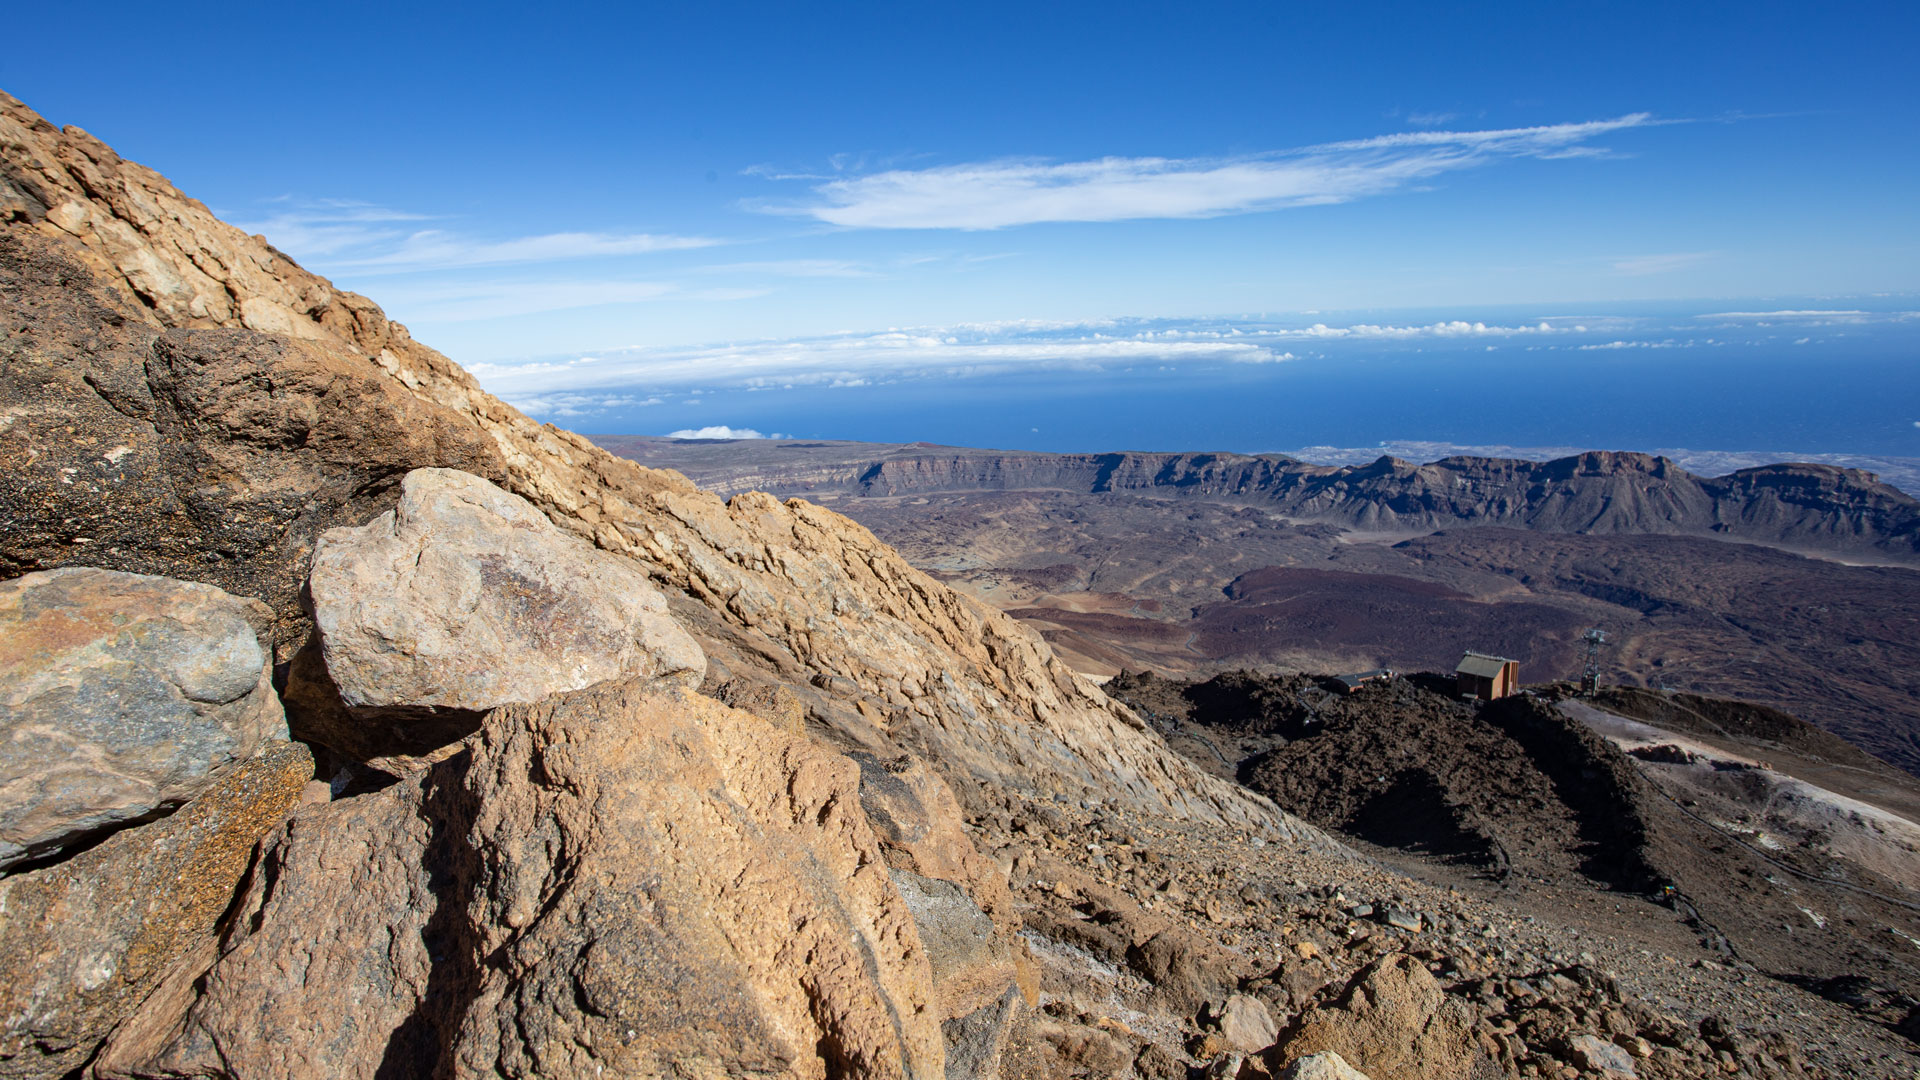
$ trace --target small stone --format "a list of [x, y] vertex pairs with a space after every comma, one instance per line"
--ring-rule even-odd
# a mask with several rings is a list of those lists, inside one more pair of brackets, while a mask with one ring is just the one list
[[1228, 997], [1219, 1015], [1219, 1026], [1222, 1035], [1234, 1049], [1247, 1053], [1254, 1053], [1265, 1049], [1274, 1042], [1278, 1034], [1278, 1027], [1264, 1003], [1257, 998], [1243, 994], [1235, 994]]
[[1410, 912], [1394, 905], [1388, 905], [1380, 911], [1380, 921], [1389, 926], [1411, 933], [1419, 933], [1423, 928], [1423, 919], [1418, 913]]
[[1282, 1080], [1370, 1080], [1367, 1076], [1350, 1065], [1337, 1052], [1328, 1051], [1306, 1055], [1292, 1064], [1282, 1075]]
[[1304, 940], [1295, 943], [1293, 947], [1295, 953], [1301, 960], [1311, 960], [1319, 956], [1319, 950], [1313, 942]]
[[1622, 1034], [1613, 1036], [1615, 1044], [1626, 1050], [1636, 1058], [1647, 1058], [1652, 1056], [1654, 1049], [1651, 1043], [1646, 1039], [1634, 1034]]
[[1588, 1069], [1606, 1073], [1611, 1076], [1635, 1076], [1635, 1069], [1632, 1058], [1626, 1050], [1615, 1044], [1592, 1035], [1582, 1034], [1573, 1036], [1569, 1041], [1569, 1052], [1574, 1061]]

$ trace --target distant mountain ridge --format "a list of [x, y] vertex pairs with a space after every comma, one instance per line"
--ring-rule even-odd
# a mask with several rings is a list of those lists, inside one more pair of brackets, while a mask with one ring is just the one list
[[709, 488], [814, 496], [834, 492], [857, 497], [891, 497], [977, 491], [1055, 490], [1191, 498], [1260, 506], [1294, 519], [1328, 523], [1366, 532], [1417, 532], [1486, 525], [1566, 533], [1699, 535], [1905, 563], [1920, 561], [1920, 502], [1865, 471], [1822, 464], [1777, 464], [1739, 470], [1720, 477], [1698, 477], [1664, 456], [1595, 450], [1547, 462], [1500, 458], [1450, 457], [1422, 465], [1388, 456], [1360, 466], [1319, 466], [1282, 455], [1139, 452], [1063, 454], [887, 444], [770, 442], [712, 444], [626, 436], [599, 436], [593, 440], [613, 452], [651, 464], [679, 469]]

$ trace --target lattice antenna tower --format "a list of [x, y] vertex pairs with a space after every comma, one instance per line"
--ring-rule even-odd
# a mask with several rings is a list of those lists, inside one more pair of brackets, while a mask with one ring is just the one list
[[1591, 694], [1596, 693], [1600, 671], [1600, 650], [1609, 640], [1606, 632], [1596, 626], [1586, 630], [1582, 639], [1585, 643], [1585, 660], [1580, 684], [1582, 693]]

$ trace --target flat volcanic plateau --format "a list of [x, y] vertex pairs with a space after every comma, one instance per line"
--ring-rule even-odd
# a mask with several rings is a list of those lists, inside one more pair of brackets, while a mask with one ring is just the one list
[[1518, 659], [1526, 683], [1578, 677], [1586, 627], [1608, 631], [1601, 681], [1755, 701], [1808, 720], [1911, 772], [1920, 772], [1920, 503], [1868, 473], [1826, 465], [1779, 464], [1702, 478], [1661, 457], [1595, 452], [1550, 462], [1454, 457], [1422, 466], [1392, 458], [1345, 468], [1311, 465], [1278, 455], [1116, 453], [1071, 455], [869, 443], [596, 436], [598, 445], [651, 466], [676, 468], [709, 489], [805, 497], [854, 518], [925, 571], [1027, 622], [1077, 669], [1097, 676], [1142, 669], [1191, 678], [1239, 667], [1317, 671], [1448, 670], [1466, 648]]

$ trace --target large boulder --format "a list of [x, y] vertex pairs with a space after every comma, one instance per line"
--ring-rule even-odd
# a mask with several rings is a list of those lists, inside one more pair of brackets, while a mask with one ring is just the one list
[[167, 996], [125, 1026], [96, 1061], [97, 1075], [448, 1076], [942, 1077], [943, 1042], [925, 952], [859, 803], [859, 768], [850, 760], [671, 683], [627, 681], [497, 709], [457, 753], [382, 790], [300, 810], [267, 844], [194, 1001], [183, 1011]]
[[1449, 997], [1421, 962], [1405, 953], [1386, 956], [1359, 972], [1334, 1000], [1309, 1008], [1280, 1038], [1270, 1056], [1274, 1071], [1281, 1071], [1317, 1053], [1335, 1054], [1376, 1080], [1424, 1080], [1429, 1077], [1469, 1075], [1474, 1053], [1467, 1033], [1470, 1017], [1461, 1001]]
[[176, 808], [215, 783], [224, 771], [255, 754], [267, 739], [286, 736], [285, 718], [270, 682], [271, 666], [256, 629], [269, 621], [264, 606], [206, 585], [90, 568], [64, 568], [0, 582], [0, 869], [49, 857]]
[[67, 1076], [89, 1059], [113, 1025], [161, 988], [172, 968], [215, 944], [218, 923], [251, 861], [255, 842], [281, 821], [313, 776], [313, 757], [299, 744], [273, 741], [257, 755], [234, 766], [182, 808], [161, 820], [124, 830], [58, 864], [0, 879], [0, 988], [0, 1078]]
[[[697, 686], [706, 670], [702, 649], [667, 613], [665, 600], [633, 562], [607, 554], [561, 531], [527, 501], [465, 472], [430, 467], [405, 476], [398, 506], [364, 526], [324, 532], [315, 553], [309, 587], [326, 672], [344, 705], [359, 719], [389, 722], [376, 733], [326, 731], [319, 736], [349, 753], [420, 751], [458, 737], [461, 715], [471, 731], [480, 712], [507, 703], [533, 701], [616, 677], [675, 677]], [[397, 726], [403, 745], [375, 744]]]

